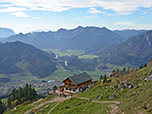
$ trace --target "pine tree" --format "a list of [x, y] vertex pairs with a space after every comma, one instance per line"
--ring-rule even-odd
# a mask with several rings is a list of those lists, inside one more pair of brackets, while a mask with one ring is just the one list
[[126, 68], [123, 68], [123, 72], [125, 73], [126, 72]]
[[27, 100], [31, 100], [31, 101], [36, 98], [38, 97], [38, 95], [34, 88], [31, 87], [33, 86], [26, 84], [27, 85], [23, 88], [21, 87], [18, 89], [13, 89], [12, 93], [10, 94], [9, 94], [7, 103], [9, 108], [12, 108], [21, 103], [22, 103]]
[[0, 100], [0, 114], [3, 114], [6, 109], [6, 107]]
[[100, 80], [104, 77], [101, 75], [100, 78]]
[[146, 67], [148, 65], [146, 64], [143, 66]]
[[107, 80], [107, 78], [106, 73], [104, 76], [103, 82], [104, 84]]

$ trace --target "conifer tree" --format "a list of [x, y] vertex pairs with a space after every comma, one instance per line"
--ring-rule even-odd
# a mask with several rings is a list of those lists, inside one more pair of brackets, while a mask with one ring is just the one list
[[3, 114], [6, 109], [6, 107], [0, 100], [0, 114]]
[[106, 73], [104, 76], [103, 82], [104, 84], [107, 80], [107, 78]]

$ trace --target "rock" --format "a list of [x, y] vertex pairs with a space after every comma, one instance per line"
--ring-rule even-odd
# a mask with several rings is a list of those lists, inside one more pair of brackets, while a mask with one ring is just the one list
[[91, 93], [88, 93], [89, 96]]
[[144, 109], [148, 109], [148, 108], [144, 103], [143, 107]]
[[97, 95], [96, 98], [97, 98], [101, 95]]
[[152, 72], [151, 73], [150, 71], [149, 76], [152, 76]]
[[82, 105], [82, 103], [79, 103], [78, 106]]
[[115, 99], [116, 95], [114, 94], [110, 96], [109, 95], [109, 100], [111, 100]]
[[129, 102], [131, 103], [137, 99], [130, 99]]
[[119, 84], [121, 82], [118, 80], [116, 80], [116, 84]]
[[124, 84], [125, 88], [126, 88], [130, 87], [128, 86], [132, 84], [125, 82]]
[[30, 112], [30, 114], [34, 114], [34, 112]]
[[137, 78], [139, 76], [134, 76], [134, 78]]
[[151, 76], [149, 76], [148, 80], [152, 80], [152, 73]]
[[102, 93], [99, 97], [99, 101], [100, 100], [103, 98], [103, 94]]
[[134, 96], [136, 93], [136, 91], [131, 94], [130, 95], [130, 96]]
[[121, 92], [123, 92], [123, 90], [125, 89], [121, 88]]
[[146, 103], [146, 107], [149, 109], [151, 105], [149, 102], [147, 105]]
[[133, 87], [136, 89], [140, 87], [138, 86]]
[[89, 103], [93, 100], [91, 99], [89, 99], [88, 102]]
[[48, 105], [44, 107], [48, 108], [50, 106]]
[[132, 87], [134, 86], [130, 84], [128, 87], [128, 89], [134, 88]]
[[144, 79], [145, 82], [149, 80], [148, 79], [147, 77], [145, 78]]
[[66, 106], [65, 109], [70, 108], [69, 106]]
[[107, 83], [111, 83], [111, 79], [107, 79], [106, 83], [107, 81]]
[[39, 110], [42, 112], [43, 112], [43, 109]]
[[115, 96], [119, 96], [120, 94], [119, 93]]
[[120, 90], [122, 87], [124, 89], [125, 88], [124, 83], [121, 83], [119, 86]]

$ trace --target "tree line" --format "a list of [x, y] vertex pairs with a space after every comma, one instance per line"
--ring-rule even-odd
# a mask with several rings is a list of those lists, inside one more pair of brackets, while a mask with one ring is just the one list
[[26, 84], [26, 86], [22, 88], [21, 86], [19, 89], [15, 89], [15, 87], [10, 94], [8, 96], [7, 107], [9, 108], [13, 108], [17, 105], [23, 103], [23, 102], [28, 100], [32, 101], [34, 99], [38, 98], [39, 96], [34, 88], [32, 88], [31, 84], [29, 85], [30, 84]]
[[6, 109], [6, 105], [0, 101], [0, 114], [3, 114]]

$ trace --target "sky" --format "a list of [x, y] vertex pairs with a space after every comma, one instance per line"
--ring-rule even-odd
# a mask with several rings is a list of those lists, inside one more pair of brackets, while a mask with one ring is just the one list
[[0, 27], [3, 27], [12, 29], [17, 33], [26, 33], [34, 31], [49, 31], [47, 30], [55, 31], [61, 28], [70, 29], [76, 28], [78, 26], [93, 26], [102, 27], [104, 26], [112, 30], [119, 29], [119, 30], [124, 29], [147, 29], [152, 30], [152, 0], [0, 0]]

